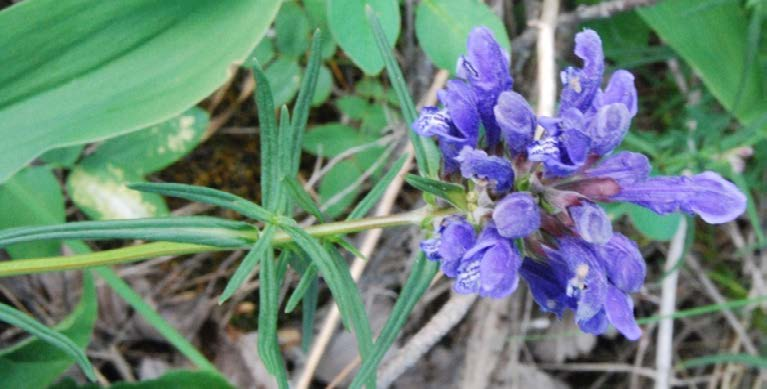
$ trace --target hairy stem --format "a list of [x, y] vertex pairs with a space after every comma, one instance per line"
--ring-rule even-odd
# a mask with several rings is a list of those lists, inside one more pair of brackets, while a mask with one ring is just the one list
[[[113, 265], [138, 261], [159, 256], [192, 254], [204, 252], [228, 250], [236, 249], [236, 247], [226, 248], [185, 243], [163, 242], [154, 242], [116, 249], [77, 255], [17, 260], [0, 262], [0, 277], [57, 271], [88, 268], [98, 266]], [[415, 211], [398, 214], [339, 222], [320, 224], [306, 228], [306, 232], [315, 237], [325, 237], [381, 228], [388, 228], [412, 224], [419, 224], [429, 217], [442, 216], [454, 213], [453, 209], [433, 210], [424, 208]], [[281, 246], [291, 242], [291, 237], [279, 230], [272, 239], [272, 246]], [[257, 230], [247, 236], [257, 237]]]

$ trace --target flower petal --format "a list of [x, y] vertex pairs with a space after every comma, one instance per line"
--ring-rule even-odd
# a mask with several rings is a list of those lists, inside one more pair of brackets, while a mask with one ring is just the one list
[[647, 157], [642, 154], [634, 152], [622, 151], [607, 157], [595, 167], [589, 169], [584, 172], [587, 177], [602, 178], [611, 178], [621, 185], [625, 185], [646, 179], [651, 169], [651, 166]]
[[598, 104], [603, 105], [615, 103], [623, 103], [627, 108], [631, 117], [635, 116], [637, 112], [637, 92], [634, 83], [634, 78], [633, 74], [625, 70], [618, 70], [613, 73], [603, 94], [600, 96]]
[[584, 200], [580, 206], [572, 206], [568, 209], [575, 226], [575, 229], [584, 241], [596, 244], [603, 244], [609, 241], [613, 235], [613, 231], [611, 222], [604, 210], [598, 205]]
[[592, 141], [592, 151], [599, 155], [607, 154], [620, 144], [628, 131], [631, 123], [631, 116], [626, 105], [619, 103], [615, 103], [601, 106], [590, 124], [589, 129], [589, 136]]
[[452, 121], [458, 129], [463, 135], [463, 139], [467, 140], [470, 144], [475, 142], [478, 137], [480, 120], [477, 110], [477, 101], [473, 90], [466, 82], [459, 80], [451, 80], [447, 82], [447, 88], [439, 91], [438, 94], [439, 99], [445, 106]]
[[514, 180], [514, 173], [511, 162], [503, 158], [495, 156], [489, 156], [483, 151], [465, 147], [456, 159], [460, 164], [461, 175], [465, 178], [470, 179], [476, 182], [487, 182], [492, 189], [499, 193], [504, 193], [510, 190]]
[[[572, 300], [566, 294], [566, 288], [567, 280], [559, 276], [559, 274], [550, 263], [541, 262], [530, 258], [525, 258], [522, 262], [520, 269], [520, 274], [528, 284], [534, 299], [543, 311], [548, 312], [552, 312], [561, 318], [564, 310]], [[565, 265], [554, 259], [551, 258], [548, 260], [560, 269]]]
[[604, 310], [600, 310], [597, 314], [586, 319], [580, 319], [576, 318], [576, 322], [581, 330], [584, 332], [596, 335], [602, 334], [607, 330], [608, 326], [608, 320]]
[[621, 290], [627, 293], [639, 291], [644, 282], [646, 274], [646, 264], [635, 242], [619, 233], [615, 233], [612, 238], [608, 242], [597, 249], [601, 262], [605, 268], [608, 279], [611, 283]]
[[501, 94], [493, 110], [502, 135], [508, 148], [515, 152], [523, 152], [532, 143], [536, 126], [536, 117], [527, 101], [520, 95], [512, 91], [506, 91]]
[[519, 278], [518, 271], [522, 261], [520, 256], [516, 249], [506, 239], [496, 241], [494, 245], [485, 252], [480, 261], [480, 287], [479, 292], [481, 296], [499, 298], [507, 296], [514, 292], [517, 287]]
[[499, 202], [494, 209], [492, 217], [501, 236], [508, 238], [522, 238], [532, 233], [540, 227], [540, 211], [533, 198], [528, 192], [516, 192], [508, 195]]
[[641, 337], [642, 331], [637, 324], [633, 312], [633, 303], [629, 296], [614, 286], [608, 286], [605, 302], [605, 311], [608, 319], [613, 326], [629, 340], [636, 340]]

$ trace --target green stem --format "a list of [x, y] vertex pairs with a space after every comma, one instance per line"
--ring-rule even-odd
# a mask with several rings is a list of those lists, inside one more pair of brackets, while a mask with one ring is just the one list
[[[161, 256], [193, 254], [205, 252], [228, 250], [234, 249], [184, 243], [164, 242], [155, 242], [116, 249], [77, 255], [17, 260], [0, 262], [0, 277], [87, 268], [99, 266], [106, 266], [132, 262]], [[456, 212], [452, 209], [431, 211], [426, 207], [412, 212], [340, 222], [328, 223], [308, 227], [304, 230], [314, 237], [325, 237], [350, 233], [379, 228], [388, 228], [412, 224], [419, 224], [425, 219], [430, 217], [447, 215]], [[291, 242], [291, 237], [279, 230], [272, 239], [273, 246], [280, 246]], [[257, 238], [257, 230], [252, 234], [247, 234]]]

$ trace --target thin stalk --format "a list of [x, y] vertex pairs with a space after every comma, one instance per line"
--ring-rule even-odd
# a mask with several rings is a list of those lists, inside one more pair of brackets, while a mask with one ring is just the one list
[[[107, 266], [138, 261], [161, 256], [193, 254], [204, 252], [230, 250], [237, 249], [237, 247], [226, 248], [185, 243], [163, 242], [155, 242], [116, 249], [77, 255], [28, 259], [0, 262], [0, 277], [87, 268], [99, 266]], [[429, 217], [444, 216], [456, 212], [451, 209], [446, 209], [431, 211], [425, 207], [418, 210], [405, 213], [339, 222], [320, 224], [308, 227], [305, 231], [315, 237], [325, 237], [381, 228], [388, 228], [412, 224], [419, 224]], [[272, 239], [272, 246], [281, 246], [292, 242], [291, 237], [279, 230]], [[255, 230], [251, 232], [245, 232], [243, 236], [251, 237], [255, 240], [259, 232]]]

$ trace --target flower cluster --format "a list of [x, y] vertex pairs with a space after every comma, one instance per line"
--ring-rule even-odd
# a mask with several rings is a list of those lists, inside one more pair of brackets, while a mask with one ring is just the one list
[[443, 156], [443, 177], [465, 180], [469, 188], [470, 209], [464, 214], [443, 218], [432, 237], [420, 245], [430, 260], [440, 261], [443, 274], [455, 279], [454, 290], [498, 298], [511, 294], [517, 287], [520, 275], [527, 281], [535, 300], [543, 310], [561, 316], [565, 308], [574, 311], [577, 324], [586, 333], [601, 334], [610, 323], [628, 339], [637, 339], [641, 334], [634, 317], [630, 294], [641, 290], [647, 267], [635, 243], [612, 229], [611, 221], [597, 202], [625, 201], [646, 207], [661, 215], [679, 211], [698, 215], [711, 224], [732, 221], [745, 210], [746, 198], [734, 185], [712, 171], [690, 176], [650, 176], [651, 167], [646, 156], [633, 152], [612, 152], [621, 142], [637, 112], [637, 94], [631, 72], [616, 70], [603, 90], [604, 58], [599, 35], [588, 29], [575, 36], [575, 54], [584, 62], [581, 68], [570, 67], [561, 72], [562, 90], [556, 117], [537, 117], [523, 96], [512, 90], [513, 81], [509, 71], [509, 57], [486, 28], [475, 28], [469, 36], [466, 55], [457, 62], [458, 79], [450, 80], [438, 96], [443, 107], [425, 107], [412, 127], [421, 136], [436, 137]]

